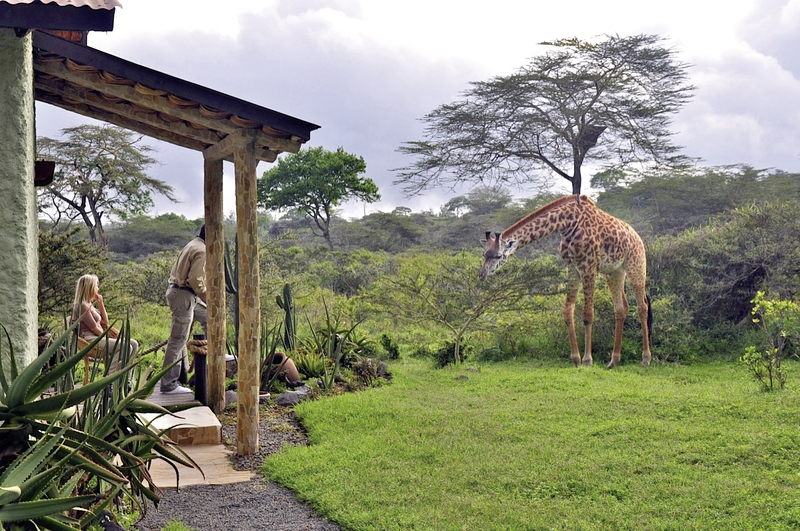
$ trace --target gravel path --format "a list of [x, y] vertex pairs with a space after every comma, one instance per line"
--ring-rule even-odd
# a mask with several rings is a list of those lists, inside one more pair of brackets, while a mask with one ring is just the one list
[[[157, 509], [151, 506], [145, 518], [136, 525], [140, 531], [160, 531], [168, 521], [177, 520], [196, 531], [238, 530], [311, 531], [342, 531], [339, 526], [326, 521], [317, 515], [306, 505], [298, 501], [290, 491], [260, 475], [260, 468], [265, 456], [278, 451], [285, 445], [306, 444], [307, 440], [304, 432], [291, 411], [279, 406], [262, 407], [259, 428], [259, 454], [247, 457], [234, 456], [232, 460], [235, 470], [254, 470], [258, 475], [249, 482], [218, 486], [201, 485], [166, 491]], [[236, 436], [235, 411], [221, 414], [223, 440], [235, 447]]]

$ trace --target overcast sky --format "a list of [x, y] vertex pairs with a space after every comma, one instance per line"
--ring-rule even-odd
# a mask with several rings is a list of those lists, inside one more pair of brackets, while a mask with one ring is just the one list
[[[377, 183], [384, 200], [373, 204], [348, 204], [343, 213], [349, 217], [406, 206], [415, 211], [437, 210], [450, 197], [439, 191], [407, 199], [391, 183], [397, 177], [392, 170], [411, 162], [395, 150], [404, 142], [423, 138], [420, 118], [442, 104], [456, 100], [469, 83], [509, 74], [546, 50], [536, 43], [552, 39], [574, 37], [590, 39], [607, 34], [659, 34], [678, 52], [678, 60], [691, 64], [690, 82], [697, 87], [693, 99], [674, 119], [675, 141], [687, 156], [702, 158], [705, 165], [745, 164], [800, 173], [800, 0], [674, 0], [670, 2], [627, 0], [538, 2], [521, 0], [244, 0], [122, 0], [123, 8], [116, 11], [114, 32], [89, 34], [89, 46], [137, 63], [322, 126], [307, 145], [334, 150], [339, 146], [366, 159], [368, 176]], [[152, 215], [174, 212], [193, 218], [202, 217], [203, 162], [201, 153], [153, 140], [160, 164], [149, 172], [174, 187], [181, 204], [157, 198]], [[58, 137], [60, 129], [91, 121], [43, 103], [37, 103], [37, 135]], [[225, 163], [225, 214], [234, 210], [233, 164]], [[258, 176], [271, 166], [263, 162], [258, 165]]]

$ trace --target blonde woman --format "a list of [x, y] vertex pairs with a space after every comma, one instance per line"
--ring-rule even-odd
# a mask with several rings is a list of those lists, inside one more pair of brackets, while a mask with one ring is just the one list
[[[102, 295], [99, 292], [99, 280], [97, 276], [92, 274], [87, 274], [79, 278], [76, 288], [72, 317], [73, 321], [80, 320], [78, 332], [79, 336], [90, 342], [100, 336], [108, 328], [109, 322]], [[109, 365], [109, 373], [116, 371], [119, 367], [120, 362], [116, 347], [118, 340], [107, 335], [96, 345], [105, 353], [106, 361]], [[139, 346], [136, 340], [130, 338], [130, 358], [134, 358]]]

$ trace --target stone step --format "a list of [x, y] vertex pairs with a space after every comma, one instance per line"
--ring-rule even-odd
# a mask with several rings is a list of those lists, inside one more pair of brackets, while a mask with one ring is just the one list
[[175, 488], [196, 485], [222, 485], [249, 481], [254, 477], [254, 473], [250, 471], [235, 471], [229, 458], [233, 453], [221, 445], [204, 445], [186, 446], [182, 448], [200, 467], [202, 471], [176, 464], [177, 472], [163, 460], [157, 459], [151, 462], [150, 474], [153, 481], [159, 488]]
[[152, 422], [152, 427], [158, 431], [166, 430], [166, 435], [173, 441], [181, 446], [202, 445], [218, 445], [222, 443], [222, 437], [221, 424], [216, 416], [208, 407], [200, 405], [173, 414], [160, 416], [153, 413], [139, 413], [140, 418], [145, 422]]

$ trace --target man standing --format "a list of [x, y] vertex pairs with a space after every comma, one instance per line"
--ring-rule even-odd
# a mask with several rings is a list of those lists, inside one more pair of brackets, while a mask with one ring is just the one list
[[166, 292], [166, 300], [172, 312], [172, 321], [170, 335], [166, 348], [163, 367], [170, 365], [180, 358], [181, 362], [172, 367], [162, 378], [160, 388], [162, 393], [188, 393], [192, 391], [179, 383], [182, 366], [187, 372], [189, 368], [186, 346], [192, 325], [195, 320], [201, 324], [204, 334], [207, 334], [206, 284], [205, 279], [205, 224], [200, 229], [198, 237], [190, 241], [182, 250], [170, 273], [169, 286]]

